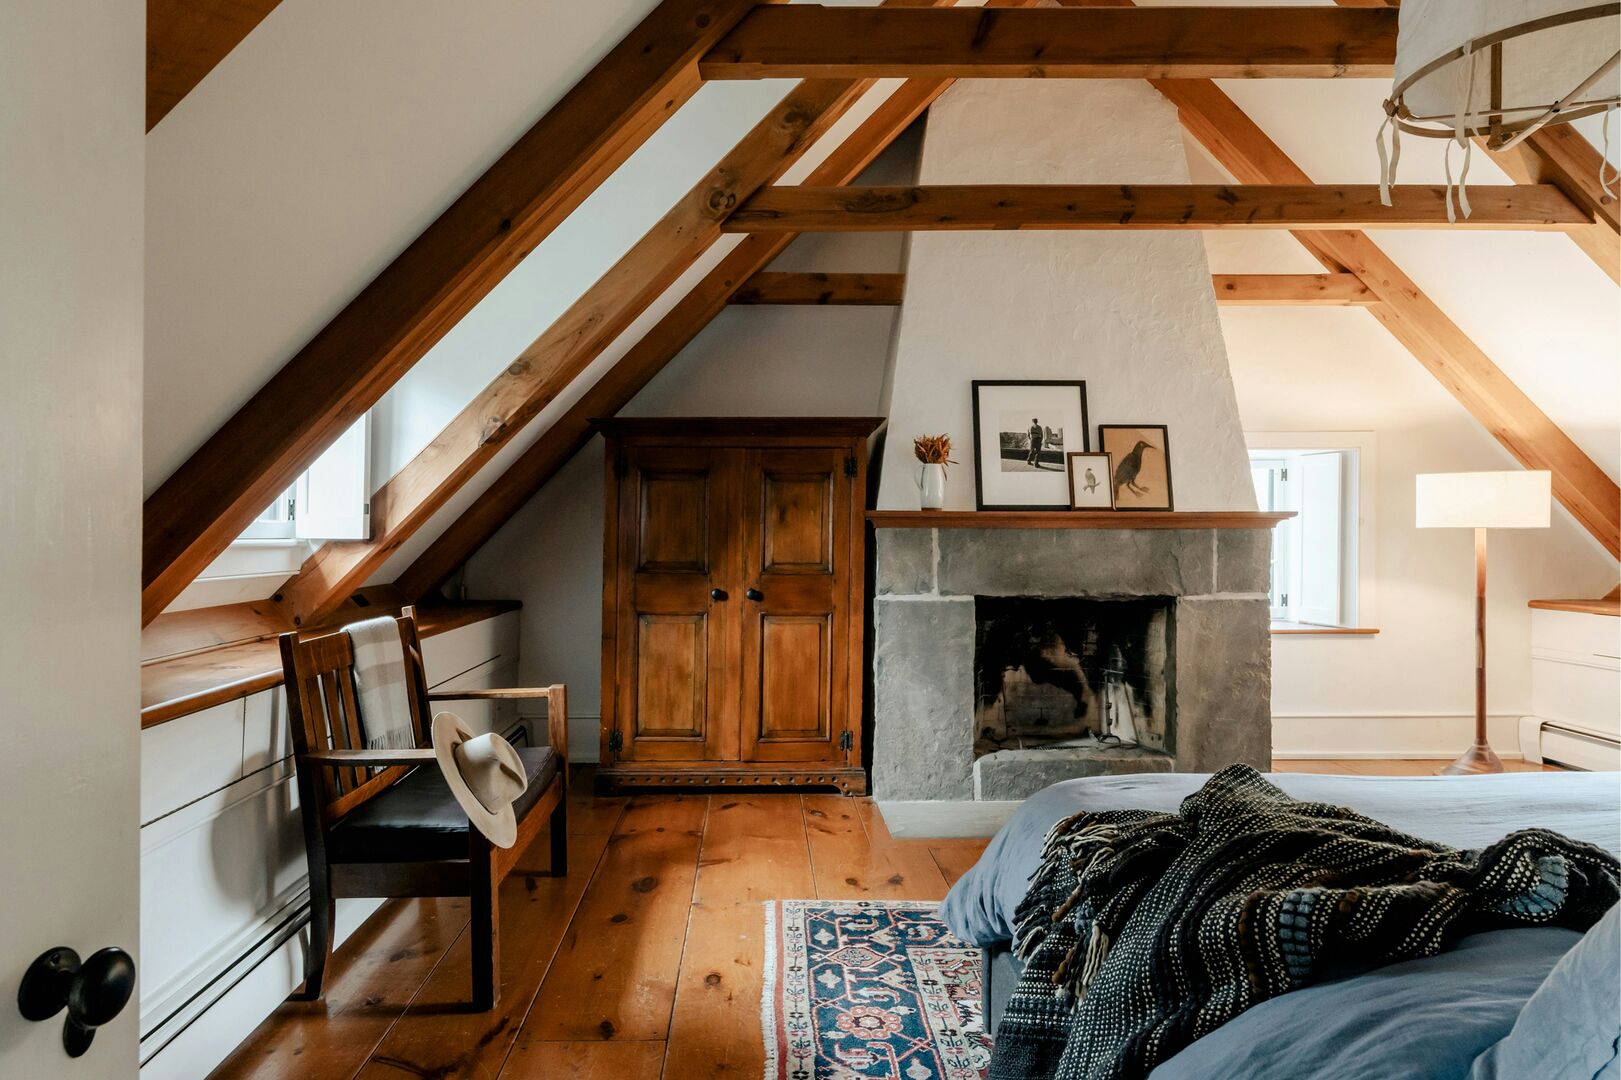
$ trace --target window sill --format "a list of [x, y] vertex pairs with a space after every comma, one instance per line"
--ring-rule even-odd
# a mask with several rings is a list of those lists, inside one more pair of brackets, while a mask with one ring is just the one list
[[1373, 636], [1380, 633], [1379, 628], [1365, 627], [1342, 627], [1275, 621], [1271, 623], [1270, 631], [1271, 635], [1363, 636]]

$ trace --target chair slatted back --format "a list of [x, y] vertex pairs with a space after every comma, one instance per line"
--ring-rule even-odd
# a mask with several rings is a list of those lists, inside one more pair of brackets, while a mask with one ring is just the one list
[[[332, 768], [305, 762], [304, 756], [313, 751], [366, 749], [354, 681], [355, 661], [351, 637], [341, 630], [302, 640], [297, 633], [282, 634], [280, 640], [290, 722], [302, 798], [311, 799], [323, 828], [392, 785], [411, 770], [405, 766], [378, 768]], [[426, 682], [414, 618], [409, 613], [399, 618], [407, 668], [407, 694], [418, 748], [430, 745], [427, 729]]]

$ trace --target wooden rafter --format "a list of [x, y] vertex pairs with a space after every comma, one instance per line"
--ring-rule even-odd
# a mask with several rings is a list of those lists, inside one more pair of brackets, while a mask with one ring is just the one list
[[869, 80], [802, 81], [715, 168], [598, 281], [457, 415], [434, 440], [376, 492], [371, 499], [372, 540], [329, 542], [316, 551], [281, 591], [297, 622], [305, 623], [321, 617], [357, 589], [395, 550], [621, 334], [721, 236], [723, 219], [753, 192], [779, 178], [871, 85]]
[[1472, 215], [1449, 224], [1444, 187], [1415, 185], [1392, 188], [1392, 205], [1382, 205], [1378, 185], [948, 185], [909, 187], [847, 187], [779, 186], [762, 189], [725, 219], [726, 232], [835, 232], [1035, 229], [1133, 230], [1146, 229], [1352, 229], [1381, 228], [1558, 229], [1591, 224], [1591, 218], [1554, 185], [1486, 185], [1471, 190]]
[[[764, 271], [753, 275], [730, 297], [729, 304], [738, 305], [895, 306], [902, 303], [905, 275], [900, 273], [837, 273]], [[1368, 306], [1378, 302], [1370, 289], [1350, 273], [1326, 274], [1216, 274], [1211, 277], [1218, 304], [1234, 306]]]
[[[1572, 240], [1616, 283], [1621, 283], [1621, 221], [1618, 217], [1618, 200], [1600, 184], [1601, 154], [1577, 131], [1567, 124], [1542, 128], [1506, 151], [1491, 151], [1496, 161], [1516, 183], [1553, 183], [1593, 217], [1593, 225], [1569, 231]], [[1341, 7], [1397, 7], [1395, 0], [1335, 0]], [[1476, 142], [1490, 150], [1484, 139]]]
[[[1479, 347], [1364, 232], [1299, 230], [1292, 234], [1330, 271], [1356, 274], [1381, 301], [1368, 309], [1525, 468], [1550, 470], [1555, 496], [1613, 557], [1621, 557], [1621, 488], [1506, 376]], [[1217, 85], [1206, 80], [1158, 80], [1153, 84], [1177, 106], [1185, 128], [1241, 183], [1306, 184], [1311, 180]]]
[[280, 0], [147, 0], [146, 131], [150, 131], [277, 6]]
[[[758, 275], [795, 237], [790, 233], [746, 237], [644, 336], [490, 486], [483, 494], [409, 566], [394, 583], [404, 595], [418, 599], [428, 596], [518, 511], [592, 436], [591, 420], [619, 413], [728, 303], [741, 287]], [[880, 106], [806, 179], [813, 184], [849, 183], [927, 108], [949, 84], [949, 80], [908, 80]]]
[[1348, 273], [1326, 273], [1322, 274], [1213, 274], [1212, 280], [1218, 303], [1233, 306], [1285, 306], [1306, 305], [1329, 306], [1369, 306], [1378, 302], [1372, 291], [1355, 275]]
[[762, 271], [751, 276], [728, 301], [733, 304], [749, 305], [895, 306], [901, 302], [905, 275], [898, 273], [839, 273]]
[[1008, 10], [829, 7], [808, 4], [758, 9], [738, 25], [704, 57], [699, 69], [705, 79], [912, 77], [1034, 78], [1039, 77], [1133, 78], [1378, 77], [1393, 71], [1397, 23], [1395, 11], [1322, 8], [1157, 8], [1118, 10]]
[[143, 526], [142, 623], [149, 622], [326, 448], [357, 419], [699, 88], [696, 60], [752, 6], [751, 0], [665, 0], [523, 136], [146, 500]]

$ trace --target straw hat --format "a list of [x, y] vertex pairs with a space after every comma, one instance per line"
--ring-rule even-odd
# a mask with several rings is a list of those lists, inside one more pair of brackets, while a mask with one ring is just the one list
[[493, 732], [477, 736], [460, 717], [452, 713], [442, 712], [434, 716], [432, 730], [435, 756], [446, 781], [455, 797], [468, 816], [470, 823], [498, 847], [509, 848], [515, 844], [517, 828], [513, 804], [527, 789], [526, 773], [521, 757], [508, 741]]

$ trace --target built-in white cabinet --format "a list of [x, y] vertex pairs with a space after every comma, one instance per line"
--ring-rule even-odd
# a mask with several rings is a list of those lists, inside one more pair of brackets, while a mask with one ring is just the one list
[[[141, 1073], [144, 1080], [206, 1076], [301, 980], [307, 906], [306, 869], [285, 697], [280, 687], [144, 729], [141, 740]], [[519, 622], [515, 611], [426, 638], [423, 642], [425, 668], [434, 689], [489, 688], [516, 685]], [[477, 728], [507, 730], [513, 720], [510, 703], [443, 702]], [[339, 901], [339, 941], [378, 907], [377, 900]]]
[[1521, 722], [1522, 751], [1529, 761], [1547, 760], [1584, 768], [1616, 768], [1621, 765], [1621, 618], [1578, 611], [1532, 609], [1532, 715]]

